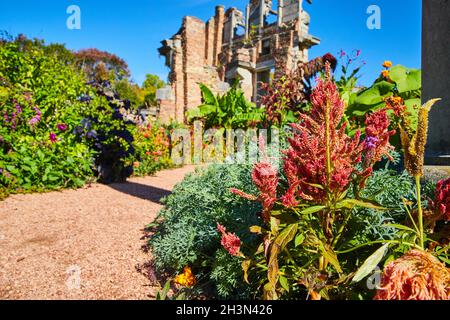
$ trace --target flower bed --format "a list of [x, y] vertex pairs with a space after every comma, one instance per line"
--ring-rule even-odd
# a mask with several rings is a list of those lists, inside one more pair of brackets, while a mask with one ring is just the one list
[[[449, 262], [448, 193], [449, 180], [439, 182], [434, 196], [428, 193], [429, 205], [427, 209], [420, 181], [423, 171], [423, 157], [427, 131], [428, 114], [435, 100], [417, 108], [415, 115], [400, 105], [404, 100], [387, 97], [383, 107], [365, 114], [364, 125], [357, 130], [348, 130], [349, 124], [344, 116], [345, 108], [328, 66], [325, 76], [317, 81], [317, 85], [311, 94], [311, 111], [299, 113], [298, 123], [292, 124], [293, 133], [289, 139], [289, 147], [280, 155], [283, 164], [281, 169], [266, 163], [258, 163], [250, 170], [243, 171], [242, 180], [234, 181], [220, 174], [234, 167], [207, 170], [204, 176], [191, 176], [175, 189], [155, 226], [157, 231], [150, 241], [157, 267], [169, 277], [183, 277], [182, 269], [189, 270], [189, 282], [174, 282], [182, 295], [193, 298], [203, 295], [222, 298], [235, 297], [265, 299], [450, 299], [449, 270], [445, 264]], [[386, 169], [379, 171], [375, 165], [385, 158], [395, 161], [390, 139], [399, 130], [405, 155], [406, 173], [400, 174]], [[241, 198], [238, 211], [234, 209], [237, 202], [226, 202], [232, 194]], [[253, 187], [247, 182], [251, 175]], [[259, 203], [261, 207], [255, 208], [254, 203]]]

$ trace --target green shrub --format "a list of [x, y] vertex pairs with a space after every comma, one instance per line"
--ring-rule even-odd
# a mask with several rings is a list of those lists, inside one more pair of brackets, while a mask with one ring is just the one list
[[155, 233], [149, 242], [155, 261], [156, 266], [159, 271], [173, 273], [179, 271], [186, 265], [192, 266], [195, 273], [206, 275], [205, 282], [211, 281], [213, 289], [218, 297], [222, 298], [239, 297], [239, 287], [233, 284], [243, 284], [241, 268], [236, 267], [239, 263], [237, 259], [229, 265], [223, 265], [220, 260], [227, 264], [234, 258], [227, 258], [221, 253], [220, 236], [217, 230], [217, 221], [237, 232], [241, 238], [251, 242], [252, 235], [248, 232], [249, 227], [258, 223], [259, 204], [245, 200], [231, 193], [228, 189], [236, 187], [247, 192], [255, 192], [250, 176], [251, 166], [247, 165], [213, 165], [208, 168], [197, 172], [186, 177], [183, 182], [176, 186], [172, 194], [165, 201], [166, 207], [160, 212]]
[[129, 130], [132, 129], [119, 112], [119, 108], [126, 107], [106, 86], [87, 84], [83, 73], [74, 66], [67, 57], [71, 53], [62, 46], [46, 46], [41, 42], [20, 37], [13, 41], [2, 41], [0, 45], [0, 197], [4, 197], [9, 193], [40, 191], [81, 187], [84, 183], [97, 177], [106, 182], [122, 181], [132, 173], [132, 166], [134, 149], [132, 145], [133, 138]]
[[151, 175], [160, 170], [169, 168], [173, 166], [170, 156], [170, 138], [168, 132], [169, 130], [157, 123], [151, 123], [145, 126], [141, 126], [137, 127], [134, 133], [135, 156], [134, 171], [134, 176], [142, 176]]
[[[174, 275], [187, 265], [192, 267], [199, 280], [197, 287], [204, 287], [208, 282], [214, 290], [202, 292], [218, 298], [225, 299], [251, 298], [257, 290], [243, 283], [243, 273], [241, 265], [241, 259], [230, 255], [220, 245], [220, 239], [216, 225], [218, 221], [234, 232], [246, 243], [253, 240], [249, 227], [260, 224], [259, 213], [261, 209], [258, 204], [238, 197], [229, 192], [229, 188], [236, 188], [252, 194], [257, 194], [251, 181], [251, 165], [213, 165], [188, 176], [172, 193], [165, 201], [166, 206], [160, 213], [156, 223], [152, 224], [156, 231], [149, 242], [158, 272]], [[362, 193], [365, 198], [372, 199], [391, 209], [384, 212], [363, 208], [355, 209], [348, 229], [359, 230], [356, 234], [351, 233], [344, 242], [352, 247], [367, 242], [393, 238], [397, 230], [384, 226], [389, 222], [402, 222], [406, 216], [400, 204], [403, 197], [411, 198], [412, 182], [406, 174], [400, 174], [388, 169], [375, 171]], [[354, 264], [369, 256], [373, 251], [372, 247], [360, 250], [346, 255], [347, 264]], [[368, 289], [361, 288], [362, 293]], [[347, 249], [345, 245], [340, 249]]]
[[76, 99], [87, 91], [83, 76], [73, 69], [63, 64], [54, 56], [48, 55], [40, 48], [36, 46], [23, 51], [19, 43], [7, 43], [0, 46], [0, 103], [1, 107], [0, 130], [0, 166], [3, 170], [2, 188], [15, 192], [20, 191], [33, 191], [66, 187], [79, 187], [92, 176], [92, 160], [95, 152], [88, 148], [85, 139], [80, 139], [72, 134], [72, 130], [82, 119], [82, 115], [88, 108]]
[[214, 95], [212, 91], [204, 84], [200, 84], [200, 89], [202, 93], [203, 104], [196, 108], [190, 110], [187, 114], [188, 121], [192, 122], [195, 120], [204, 120], [206, 129], [217, 127], [234, 128], [246, 128], [250, 126], [254, 126], [262, 121], [264, 109], [258, 108], [254, 103], [247, 101], [242, 90], [238, 86], [237, 82], [223, 95]]

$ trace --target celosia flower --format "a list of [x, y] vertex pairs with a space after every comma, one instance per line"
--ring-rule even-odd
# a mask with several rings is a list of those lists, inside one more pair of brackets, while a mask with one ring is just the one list
[[235, 188], [231, 188], [230, 191], [230, 192], [248, 200], [252, 201], [256, 201], [258, 198], [258, 197], [251, 195], [248, 194]]
[[389, 78], [390, 72], [389, 70], [383, 70], [381, 73], [382, 77], [387, 78]]
[[175, 283], [185, 287], [191, 287], [196, 284], [196, 279], [192, 272], [191, 268], [187, 266], [186, 266], [183, 273], [175, 277], [174, 281]]
[[389, 151], [394, 149], [389, 142], [390, 137], [395, 134], [396, 130], [389, 131], [390, 122], [385, 110], [381, 109], [367, 116], [365, 121], [366, 127], [366, 132], [365, 147], [367, 152], [366, 154], [364, 163], [366, 168], [371, 166], [382, 159], [382, 156], [384, 155], [393, 160], [389, 153]]
[[51, 132], [49, 135], [50, 142], [53, 143], [57, 142], [57, 135], [55, 133]]
[[385, 268], [381, 281], [381, 289], [379, 289], [374, 299], [377, 300], [450, 300], [450, 271], [437, 258], [426, 252], [417, 250], [413, 250], [402, 257], [392, 262]]
[[230, 189], [231, 192], [249, 200], [259, 200], [262, 204], [263, 209], [262, 218], [267, 223], [270, 217], [270, 213], [277, 199], [277, 188], [279, 180], [277, 170], [273, 168], [271, 164], [265, 163], [259, 163], [254, 166], [252, 174], [252, 179], [254, 183], [260, 191], [259, 197], [252, 196], [245, 193], [236, 189]]
[[385, 60], [382, 66], [386, 68], [390, 68], [394, 65], [393, 64], [392, 62], [387, 60], [386, 62]]
[[218, 223], [217, 225], [217, 229], [222, 235], [221, 244], [231, 255], [236, 256], [241, 256], [240, 251], [241, 241], [238, 236], [237, 236], [233, 233], [228, 233], [226, 232], [226, 228]]
[[448, 179], [439, 181], [436, 188], [435, 195], [435, 199], [430, 204], [430, 208], [437, 214], [443, 217], [445, 221], [450, 221], [450, 178]]
[[[360, 142], [360, 132], [357, 132], [354, 138], [348, 137], [345, 133], [346, 123], [339, 127], [343, 117], [345, 107], [334, 82], [332, 82], [330, 67], [327, 63], [327, 76], [325, 80], [319, 79], [316, 87], [311, 97], [312, 109], [310, 115], [300, 114], [301, 123], [291, 125], [295, 131], [294, 137], [289, 139], [290, 149], [285, 152], [284, 165], [284, 170], [290, 186], [287, 192], [282, 198], [283, 204], [287, 207], [295, 207], [300, 200], [314, 201], [318, 203], [326, 202], [327, 188], [331, 192], [341, 192], [347, 189], [351, 181], [352, 174], [356, 172], [356, 164], [360, 162], [364, 144]], [[327, 151], [329, 152], [332, 165], [327, 163]]]
[[68, 128], [67, 124], [59, 124], [58, 123], [57, 128], [60, 132], [63, 132], [67, 130]]
[[[405, 162], [405, 167], [409, 174], [413, 176], [423, 176], [424, 159], [425, 147], [427, 142], [428, 126], [428, 119], [431, 108], [439, 99], [434, 99], [429, 101], [419, 109], [418, 118], [418, 124], [416, 133], [411, 138], [408, 133], [404, 128], [400, 127], [401, 141], [404, 150]], [[407, 118], [402, 121], [407, 124]]]
[[259, 163], [254, 166], [252, 174], [252, 179], [255, 184], [260, 192], [259, 200], [261, 201], [263, 208], [263, 219], [267, 221], [270, 213], [277, 199], [277, 188], [279, 179], [277, 171], [270, 164], [266, 163]]

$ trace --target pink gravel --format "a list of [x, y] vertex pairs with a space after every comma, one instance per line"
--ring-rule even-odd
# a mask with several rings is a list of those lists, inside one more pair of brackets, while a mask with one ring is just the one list
[[160, 198], [168, 194], [175, 184], [181, 181], [186, 174], [194, 170], [193, 165], [182, 168], [160, 172], [155, 177], [133, 178], [127, 183], [108, 186], [99, 184], [77, 190], [69, 190], [44, 194], [14, 195], [0, 203], [0, 299], [42, 299], [46, 300], [61, 299], [153, 299], [157, 290], [146, 275], [138, 269], [150, 260], [149, 254], [142, 251], [142, 247], [146, 241], [143, 237], [145, 225], [152, 221], [162, 206], [159, 202]]

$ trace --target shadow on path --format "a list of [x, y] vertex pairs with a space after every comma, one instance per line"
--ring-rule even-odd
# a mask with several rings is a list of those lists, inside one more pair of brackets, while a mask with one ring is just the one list
[[114, 183], [107, 186], [115, 190], [141, 199], [150, 201], [158, 204], [162, 204], [161, 199], [171, 194], [169, 190], [162, 189], [157, 187], [147, 185], [133, 182], [127, 182], [125, 183]]

